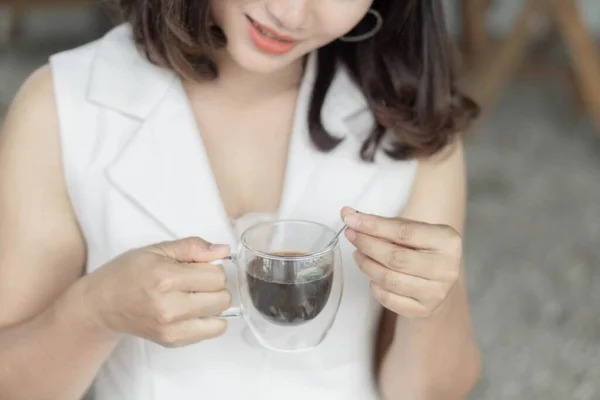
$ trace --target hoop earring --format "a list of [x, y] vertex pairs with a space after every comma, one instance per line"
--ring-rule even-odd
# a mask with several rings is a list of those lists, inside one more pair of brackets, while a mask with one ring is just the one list
[[374, 27], [369, 31], [363, 34], [354, 36], [350, 36], [346, 35], [339, 38], [340, 41], [347, 42], [360, 42], [371, 38], [375, 36], [381, 29], [383, 25], [384, 21], [382, 16], [377, 10], [373, 9], [369, 9], [367, 13], [371, 15], [376, 18], [376, 23]]

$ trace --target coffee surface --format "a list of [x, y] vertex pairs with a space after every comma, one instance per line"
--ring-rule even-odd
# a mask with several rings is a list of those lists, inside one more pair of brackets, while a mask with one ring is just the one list
[[303, 267], [305, 261], [295, 261], [293, 257], [304, 256], [308, 253], [291, 251], [274, 253], [275, 256], [292, 257], [288, 260], [267, 260], [260, 258], [255, 258], [248, 267], [247, 276], [250, 296], [254, 306], [265, 318], [274, 323], [282, 325], [298, 325], [311, 320], [318, 316], [325, 306], [329, 298], [333, 281], [333, 269], [331, 264], [324, 263], [305, 269]]

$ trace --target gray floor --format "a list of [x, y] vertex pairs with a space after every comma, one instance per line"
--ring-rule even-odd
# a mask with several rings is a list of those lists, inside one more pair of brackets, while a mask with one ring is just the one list
[[[548, 83], [513, 85], [467, 144], [470, 190], [466, 257], [471, 303], [477, 334], [485, 355], [485, 374], [471, 399], [579, 400], [600, 398], [600, 276], [597, 270], [600, 266], [600, 183], [600, 140], [585, 117], [577, 114], [560, 88]], [[17, 46], [4, 45], [0, 50], [0, 116], [23, 79], [37, 66], [44, 62], [47, 54], [89, 39], [82, 34], [77, 41], [51, 40], [29, 41]]]
[[473, 399], [600, 399], [600, 285], [598, 245], [600, 241], [600, 139], [585, 119], [574, 114], [560, 89], [551, 85], [520, 85], [510, 89], [476, 138], [468, 143], [470, 190], [466, 259], [471, 300], [477, 333], [485, 355], [485, 375]]

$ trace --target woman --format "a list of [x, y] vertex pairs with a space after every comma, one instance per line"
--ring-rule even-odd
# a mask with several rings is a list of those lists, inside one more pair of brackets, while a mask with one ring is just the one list
[[[0, 398], [5, 399], [78, 399], [95, 379], [96, 399], [158, 400], [213, 399], [457, 399], [465, 397], [477, 380], [480, 364], [478, 349], [472, 336], [461, 262], [465, 199], [465, 175], [459, 135], [476, 113], [476, 106], [454, 89], [441, 0], [121, 0], [119, 5], [127, 22], [96, 42], [56, 55], [27, 81], [13, 103], [5, 122], [0, 149], [0, 304]], [[223, 271], [209, 263], [226, 256], [237, 240], [236, 232], [259, 218], [304, 218], [332, 225], [341, 221], [338, 212], [350, 227], [342, 244], [345, 273], [345, 291], [337, 319], [323, 344], [306, 354], [274, 354], [257, 346], [241, 321], [226, 322], [217, 316], [231, 304]]]

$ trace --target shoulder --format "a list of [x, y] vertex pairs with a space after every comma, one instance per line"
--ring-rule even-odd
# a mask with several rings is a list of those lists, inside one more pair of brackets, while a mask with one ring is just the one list
[[49, 177], [56, 167], [60, 170], [59, 127], [52, 73], [48, 65], [44, 65], [31, 74], [22, 85], [8, 108], [0, 136], [0, 155], [1, 163], [0, 170], [7, 174], [6, 179], [12, 179], [10, 170], [27, 171], [37, 170], [44, 171]]
[[137, 51], [132, 35], [131, 29], [128, 24], [122, 24], [113, 28], [101, 37], [88, 43], [53, 54], [50, 58], [50, 64], [66, 61], [73, 63], [72, 67], [75, 69], [90, 64], [95, 60], [98, 53], [107, 47], [112, 50], [119, 49], [122, 53], [117, 55], [122, 56], [123, 52], [136, 53]]
[[[55, 96], [52, 73], [49, 65], [45, 65], [30, 75], [21, 87], [11, 104], [7, 113], [4, 130], [8, 131], [12, 131], [14, 127], [19, 127], [23, 126], [32, 127], [36, 126], [45, 127], [44, 131], [48, 131], [48, 127], [57, 127], [57, 121]], [[32, 134], [36, 134], [34, 129], [27, 129]]]
[[[62, 95], [64, 91], [78, 92], [85, 96], [89, 90], [89, 83], [98, 69], [102, 70], [104, 65], [109, 65], [122, 59], [131, 60], [137, 53], [128, 25], [121, 25], [114, 28], [102, 37], [86, 44], [54, 54], [49, 59], [49, 66], [52, 71], [56, 90]], [[101, 78], [106, 80], [106, 76]]]
[[464, 157], [464, 147], [461, 138], [457, 140], [449, 144], [438, 153], [428, 157], [418, 159], [418, 173], [421, 177], [425, 177], [424, 181], [439, 180], [446, 178], [463, 176], [465, 164]]
[[136, 46], [130, 25], [124, 24], [114, 28], [101, 38], [85, 45], [53, 55], [50, 59], [61, 124], [74, 119], [79, 123], [83, 119], [79, 117], [82, 113], [93, 113], [102, 109], [110, 109], [137, 119], [145, 119], [175, 81], [176, 75], [171, 69], [153, 64]]
[[7, 183], [13, 181], [11, 188], [19, 188], [22, 182], [38, 182], [38, 186], [46, 186], [49, 190], [60, 186], [61, 167], [60, 156], [59, 131], [51, 71], [47, 65], [33, 73], [24, 83], [9, 107], [0, 136], [0, 171], [2, 171], [2, 179]]
[[414, 183], [409, 200], [403, 212], [402, 217], [437, 224], [444, 224], [452, 226], [460, 232], [464, 231], [464, 226], [467, 191], [466, 175], [463, 144], [461, 140], [457, 140], [449, 145], [438, 154], [425, 158], [419, 159]]

